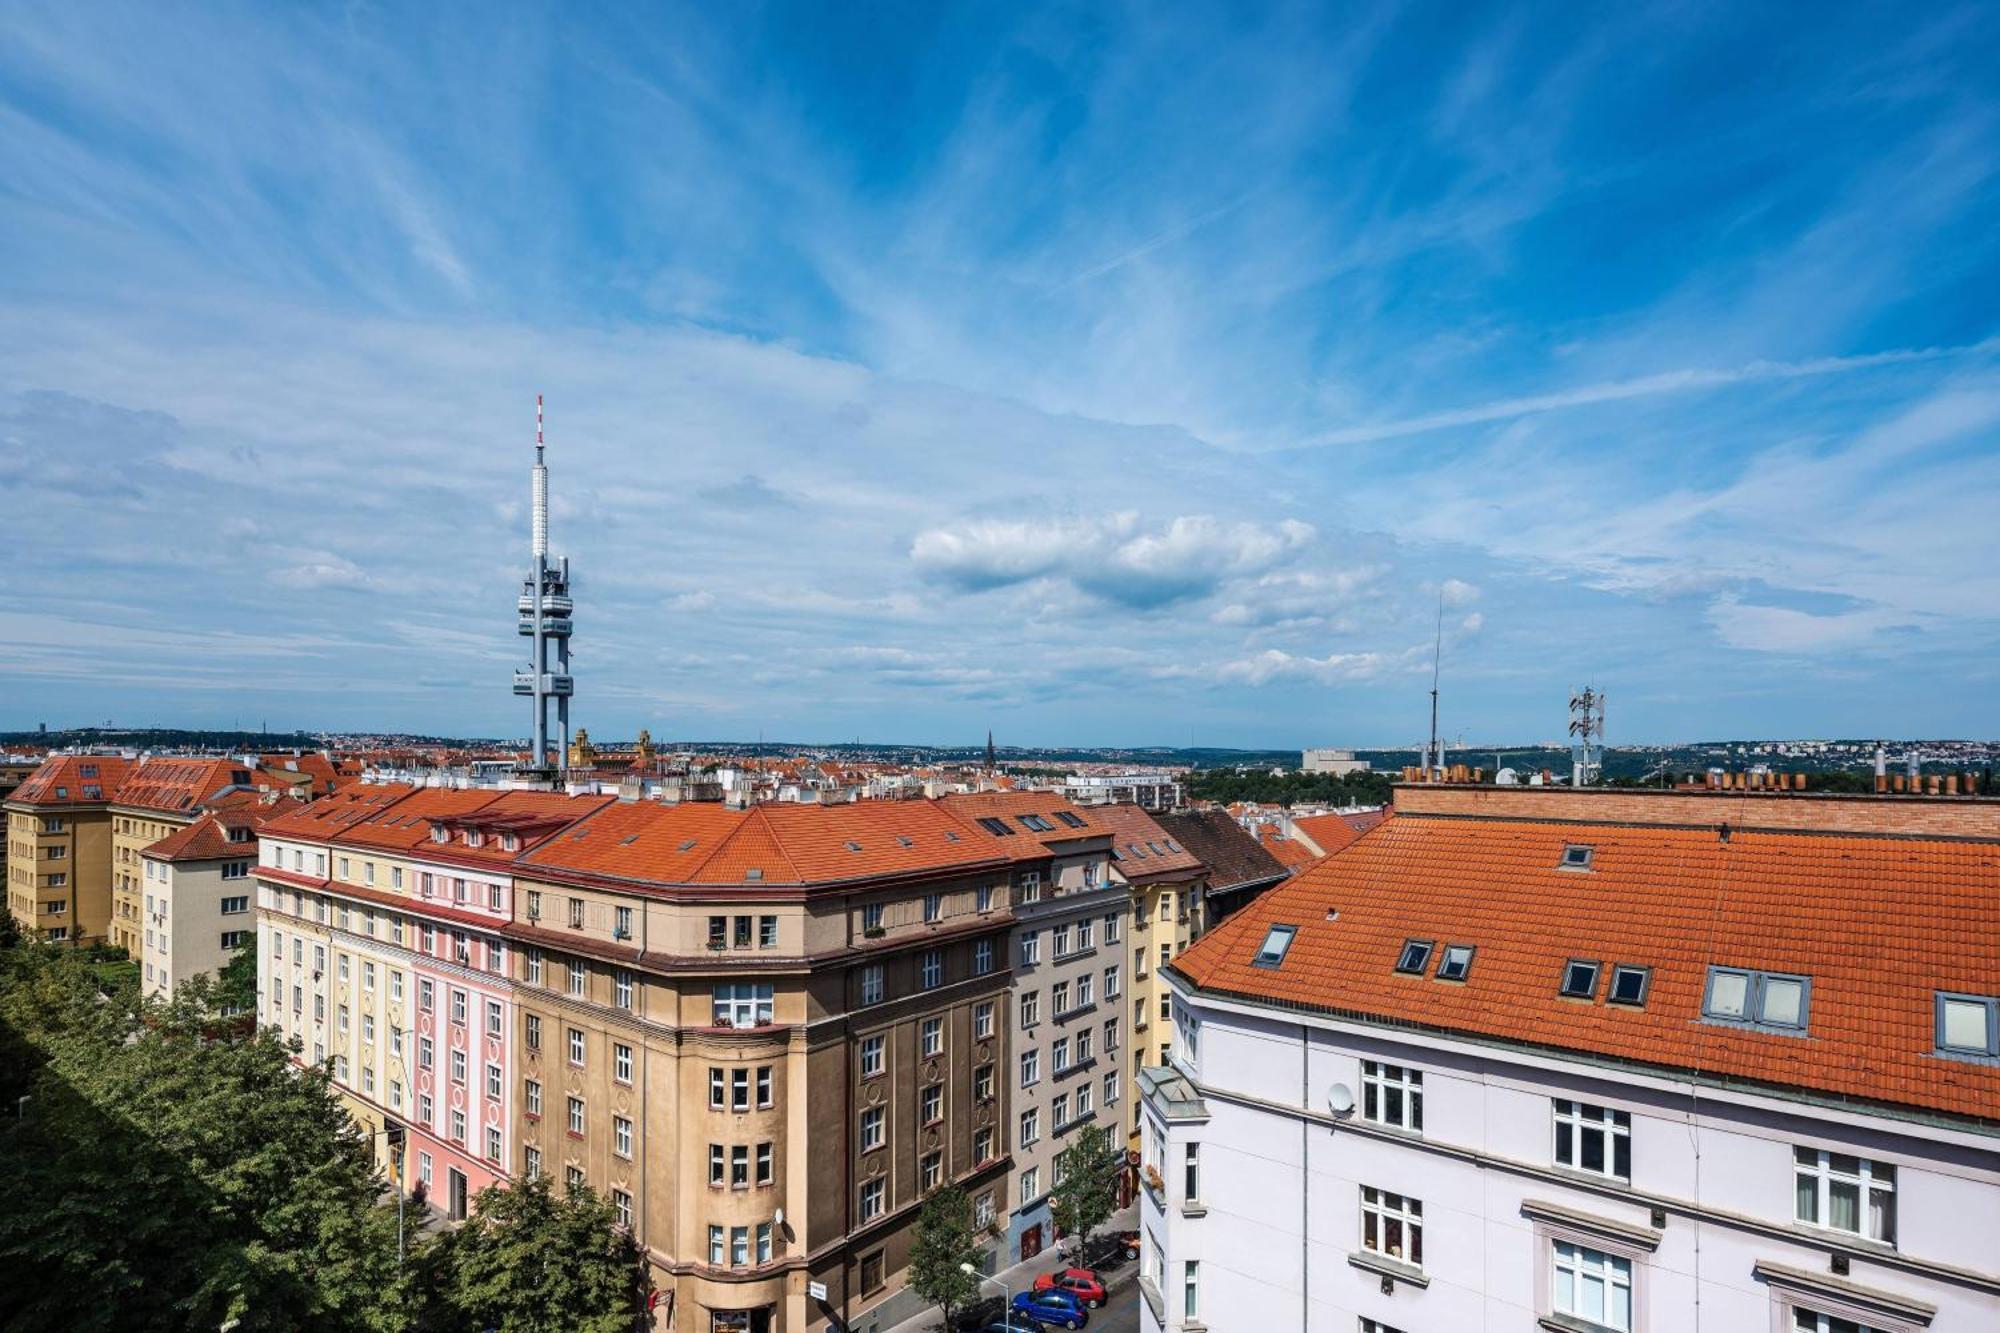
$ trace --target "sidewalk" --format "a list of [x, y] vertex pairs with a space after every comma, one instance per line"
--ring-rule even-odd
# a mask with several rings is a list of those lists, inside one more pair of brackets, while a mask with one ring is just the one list
[[[1032, 1287], [1035, 1276], [1061, 1267], [1062, 1259], [1052, 1248], [1033, 1258], [1000, 1271], [980, 1281], [980, 1295], [989, 1297], [999, 1294], [994, 1284], [1005, 1286], [1010, 1302], [1013, 1295]], [[880, 1333], [944, 1333], [937, 1306], [926, 1306], [921, 1313], [897, 1323], [880, 1325]], [[1135, 1205], [1114, 1213], [1094, 1234], [1131, 1230], [1137, 1227], [1137, 1209]], [[1126, 1262], [1103, 1276], [1107, 1291], [1115, 1291], [1136, 1280], [1139, 1267], [1137, 1262]]]

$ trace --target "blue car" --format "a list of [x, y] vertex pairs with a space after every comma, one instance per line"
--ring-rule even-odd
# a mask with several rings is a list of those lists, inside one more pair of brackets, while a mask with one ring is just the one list
[[1081, 1329], [1088, 1321], [1088, 1311], [1076, 1297], [1065, 1291], [1051, 1288], [1038, 1291], [1023, 1292], [1015, 1296], [1012, 1303], [1013, 1312], [1043, 1326], [1056, 1326], [1068, 1329]]

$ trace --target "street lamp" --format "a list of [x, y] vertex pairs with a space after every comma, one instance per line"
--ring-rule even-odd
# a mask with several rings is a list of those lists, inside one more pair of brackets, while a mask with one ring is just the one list
[[975, 1278], [976, 1282], [983, 1281], [991, 1282], [1001, 1289], [1003, 1300], [1003, 1307], [1001, 1319], [1003, 1326], [1012, 1327], [1011, 1294], [1007, 1285], [996, 1277], [983, 1274], [975, 1265], [969, 1262], [962, 1262], [959, 1266], [962, 1272]]

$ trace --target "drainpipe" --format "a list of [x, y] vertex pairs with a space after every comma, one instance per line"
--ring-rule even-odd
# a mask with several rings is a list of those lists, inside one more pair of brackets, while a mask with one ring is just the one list
[[1310, 1165], [1309, 1160], [1311, 1091], [1310, 1086], [1310, 1028], [1301, 1023], [1301, 1109], [1300, 1120], [1301, 1142], [1301, 1260], [1300, 1281], [1301, 1303], [1301, 1333], [1310, 1333], [1310, 1220]]

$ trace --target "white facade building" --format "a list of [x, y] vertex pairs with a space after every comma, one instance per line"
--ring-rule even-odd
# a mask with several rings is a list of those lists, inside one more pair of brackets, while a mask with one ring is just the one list
[[1353, 750], [1334, 748], [1312, 748], [1302, 751], [1302, 771], [1309, 773], [1330, 774], [1343, 777], [1353, 773], [1368, 772], [1372, 768], [1368, 761], [1357, 759]]
[[[1591, 792], [1514, 793], [1564, 822], [1484, 821], [1446, 789], [1398, 800], [1399, 816], [1219, 927], [1170, 969], [1177, 1039], [1169, 1067], [1143, 1070], [1142, 1328], [1387, 1333], [1539, 1328], [1562, 1333], [1910, 1333], [2000, 1329], [2000, 940], [1968, 937], [1951, 924], [1967, 904], [2000, 900], [2000, 864], [1941, 820], [2000, 820], [1993, 805], [1904, 806], [1919, 828], [1894, 831], [1900, 811], [1817, 806], [1798, 797], [1695, 806], [1666, 792], [1651, 813], [1625, 797], [1589, 822]], [[1898, 914], [1874, 893], [1923, 897], [1924, 912]], [[1870, 836], [1841, 836], [1811, 822], [1858, 819]], [[1737, 820], [1813, 829], [1807, 834], [1753, 834]], [[1538, 919], [1537, 909], [1566, 894], [1574, 902]], [[1711, 828], [1665, 828], [1694, 814]]]
[[254, 884], [250, 873], [258, 854], [253, 811], [240, 806], [221, 813], [208, 813], [141, 852], [142, 928], [140, 958], [142, 995], [167, 999], [177, 986], [197, 976], [218, 974], [238, 948], [255, 946]]

